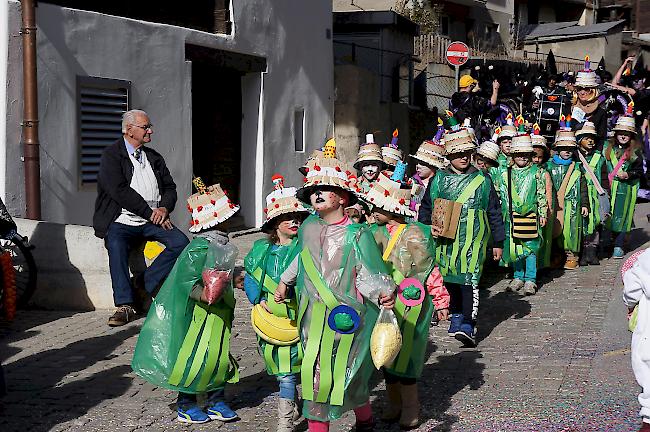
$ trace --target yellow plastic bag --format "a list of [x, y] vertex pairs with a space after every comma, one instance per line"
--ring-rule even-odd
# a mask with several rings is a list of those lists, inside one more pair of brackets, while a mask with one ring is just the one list
[[399, 354], [402, 344], [402, 336], [395, 314], [390, 310], [381, 307], [380, 314], [373, 329], [371, 336], [370, 345], [371, 356], [374, 364], [377, 369], [391, 365]]

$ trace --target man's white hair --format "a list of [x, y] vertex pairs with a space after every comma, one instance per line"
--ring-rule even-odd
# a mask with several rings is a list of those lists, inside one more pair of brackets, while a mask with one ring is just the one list
[[128, 111], [123, 114], [122, 119], [122, 134], [126, 133], [127, 126], [134, 123], [136, 120], [136, 116], [141, 115], [139, 116], [144, 116], [148, 117], [148, 114], [142, 110], [134, 109]]

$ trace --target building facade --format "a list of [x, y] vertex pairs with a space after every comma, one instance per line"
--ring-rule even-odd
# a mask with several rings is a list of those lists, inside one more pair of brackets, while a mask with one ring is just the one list
[[[219, 181], [241, 205], [241, 225], [261, 226], [265, 196], [272, 187], [271, 176], [277, 172], [284, 174], [287, 184], [298, 184], [300, 176], [296, 169], [310, 152], [333, 134], [333, 95], [332, 8], [329, 2], [282, 1], [199, 1], [189, 7], [166, 8], [148, 0], [136, 6], [120, 0], [107, 7], [79, 1], [39, 2], [36, 10], [42, 206], [43, 220], [60, 223], [90, 225], [96, 194], [96, 176], [101, 149], [121, 136], [119, 125], [120, 114], [128, 108], [148, 111], [155, 129], [151, 146], [163, 155], [178, 186], [179, 204], [171, 219], [184, 228], [189, 220], [182, 201], [191, 193], [191, 176], [202, 176], [207, 184]], [[0, 0], [0, 54], [6, 58], [6, 69], [0, 69], [0, 118], [7, 119], [0, 127], [0, 195], [14, 216], [22, 216], [25, 206], [21, 135], [22, 85], [21, 9], [18, 0]]]

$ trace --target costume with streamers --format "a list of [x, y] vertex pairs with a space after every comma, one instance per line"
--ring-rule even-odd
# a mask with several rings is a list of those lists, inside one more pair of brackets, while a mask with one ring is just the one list
[[581, 214], [582, 201], [581, 196], [581, 182], [584, 181], [581, 171], [580, 163], [575, 161], [568, 160], [569, 163], [560, 162], [560, 158], [556, 155], [547, 162], [547, 169], [551, 176], [555, 190], [559, 191], [567, 173], [572, 165], [574, 167], [566, 185], [566, 191], [564, 197], [564, 210], [562, 214], [561, 229], [557, 225], [554, 236], [563, 250], [578, 253], [581, 247], [583, 218]]
[[[640, 179], [636, 176], [629, 179], [623, 180], [613, 175], [611, 182], [611, 207], [612, 215], [608, 220], [606, 225], [609, 230], [619, 233], [632, 231], [633, 226], [633, 219], [637, 196], [640, 185]], [[617, 145], [606, 148], [604, 157], [607, 161], [608, 172], [612, 174], [623, 157], [625, 158], [618, 171], [629, 172], [634, 164], [640, 165], [640, 156], [633, 152], [632, 154], [626, 153], [626, 149]]]
[[490, 231], [487, 214], [492, 183], [489, 176], [478, 170], [465, 174], [458, 174], [445, 170], [440, 170], [431, 182], [431, 202], [435, 202], [436, 198], [441, 198], [461, 203], [462, 207], [455, 239], [439, 237], [436, 241], [434, 260], [438, 265], [446, 283], [453, 283], [464, 285], [478, 286], [481, 277]]
[[304, 402], [303, 414], [307, 419], [327, 422], [341, 417], [346, 411], [365, 405], [369, 398], [369, 381], [374, 369], [369, 350], [369, 341], [378, 313], [378, 297], [381, 292], [391, 292], [394, 287], [373, 237], [366, 226], [358, 224], [341, 224], [329, 225], [317, 216], [313, 215], [306, 219], [299, 231], [298, 242], [299, 253], [297, 258], [282, 275], [282, 281], [290, 285], [295, 281], [298, 301], [298, 324], [304, 356], [301, 369], [302, 390]]
[[[586, 183], [590, 209], [588, 217], [583, 221], [583, 234], [586, 236], [593, 234], [602, 223], [600, 212], [600, 204], [598, 191], [593, 181], [590, 176], [586, 174], [586, 168], [581, 165]], [[602, 169], [605, 163], [605, 158], [600, 152], [593, 152], [590, 154], [585, 155], [585, 159], [599, 182], [602, 184], [602, 179], [601, 177]]]
[[233, 267], [237, 249], [227, 242], [227, 237], [211, 231], [197, 235], [183, 251], [153, 302], [139, 336], [132, 361], [132, 367], [136, 374], [154, 385], [172, 390], [193, 394], [209, 392], [223, 388], [227, 382], [232, 383], [239, 381], [238, 365], [230, 354], [230, 338], [235, 305], [235, 300], [231, 279], [221, 298], [213, 305], [197, 301], [190, 296], [196, 285], [202, 285], [202, 271], [217, 262], [228, 263]]
[[[278, 304], [274, 300], [273, 295], [280, 280], [280, 275], [295, 258], [298, 253], [297, 238], [290, 245], [274, 245], [264, 238], [255, 242], [252, 249], [245, 258], [244, 263], [246, 274], [247, 295], [256, 297], [250, 299], [255, 304], [265, 301], [272, 314], [277, 317], [297, 320], [297, 301], [293, 299], [287, 303]], [[302, 358], [302, 347], [299, 341], [289, 345], [275, 345], [258, 336], [259, 352], [263, 356], [268, 375], [280, 376], [300, 372], [300, 366]], [[254, 288], [249, 290], [252, 282]]]
[[[410, 378], [420, 378], [424, 365], [430, 325], [433, 309], [433, 304], [430, 296], [425, 289], [421, 290], [415, 287], [406, 287], [402, 293], [396, 297], [396, 304], [394, 309], [402, 334], [402, 348], [392, 366], [385, 369], [393, 375]], [[388, 267], [396, 284], [400, 284], [405, 278], [416, 278], [424, 287], [427, 279], [433, 268], [433, 260], [431, 256], [431, 240], [429, 227], [418, 223], [410, 223], [397, 226], [384, 225], [375, 232], [375, 237]], [[401, 297], [410, 300], [423, 300], [419, 304], [407, 306]]]
[[551, 255], [553, 240], [553, 234], [554, 224], [553, 220], [554, 210], [557, 206], [556, 199], [556, 194], [554, 188], [553, 181], [547, 169], [547, 165], [538, 165], [544, 178], [546, 201], [547, 199], [548, 208], [546, 216], [547, 218], [547, 223], [541, 230], [541, 235], [542, 237], [539, 251], [537, 255], [538, 259], [538, 269], [549, 268], [551, 264]]
[[[503, 262], [507, 264], [511, 264], [530, 255], [538, 253], [543, 239], [543, 230], [540, 226], [538, 230], [539, 235], [533, 239], [524, 240], [513, 237], [512, 218], [509, 205], [510, 195], [512, 200], [512, 210], [522, 216], [532, 212], [539, 216], [547, 217], [548, 207], [546, 195], [546, 183], [543, 169], [534, 164], [521, 168], [515, 165], [510, 170], [500, 168], [497, 175], [491, 176], [500, 197], [506, 228], [506, 239], [504, 243]], [[509, 192], [508, 170], [511, 174], [510, 183], [513, 188]]]

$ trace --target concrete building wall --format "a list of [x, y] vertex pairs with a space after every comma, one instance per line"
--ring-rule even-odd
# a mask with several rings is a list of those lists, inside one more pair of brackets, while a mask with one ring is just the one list
[[[264, 195], [271, 189], [271, 174], [282, 172], [290, 184], [298, 184], [300, 177], [296, 169], [306, 155], [294, 151], [292, 132], [294, 109], [305, 109], [305, 135], [306, 153], [322, 145], [324, 139], [333, 133], [333, 69], [331, 31], [331, 2], [306, 2], [299, 0], [276, 2], [252, 0], [245, 2], [233, 2], [233, 35], [217, 35], [168, 25], [151, 23], [64, 8], [41, 3], [37, 9], [38, 73], [43, 219], [60, 223], [90, 225], [96, 191], [79, 188], [76, 76], [97, 76], [131, 81], [131, 106], [148, 112], [155, 127], [152, 146], [164, 156], [178, 186], [179, 208], [171, 218], [181, 226], [187, 226], [188, 216], [182, 211], [184, 199], [190, 194], [192, 158], [201, 156], [192, 154], [191, 105], [191, 64], [185, 61], [185, 43], [264, 57], [267, 62], [267, 72], [247, 74], [242, 80], [242, 181], [242, 212], [248, 225], [261, 225]], [[20, 6], [17, 1], [0, 0], [8, 5], [6, 16], [8, 37], [0, 37], [0, 44], [7, 39], [6, 136], [0, 135], [0, 154], [6, 155], [6, 183], [3, 198], [13, 215], [24, 213], [24, 177], [21, 159], [20, 126], [22, 111], [22, 60], [20, 31]]]

